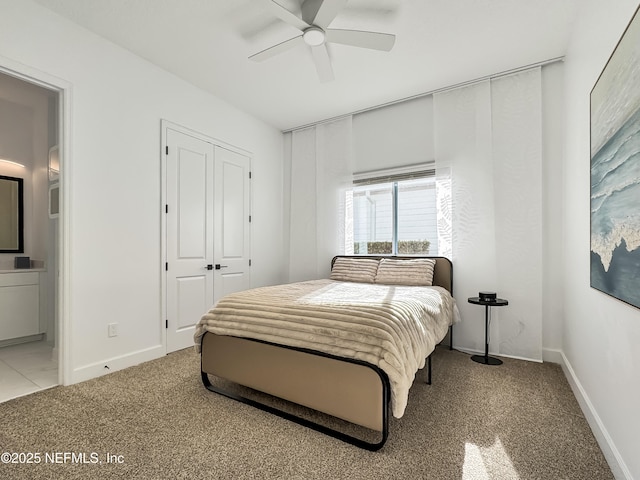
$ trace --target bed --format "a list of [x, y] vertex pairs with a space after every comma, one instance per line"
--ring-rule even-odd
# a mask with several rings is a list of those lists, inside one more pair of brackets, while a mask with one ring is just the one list
[[[398, 418], [403, 415], [410, 387], [418, 370], [427, 365], [427, 383], [431, 383], [431, 355], [437, 345], [449, 334], [449, 349], [452, 345], [452, 327], [457, 313], [452, 295], [452, 264], [447, 258], [438, 257], [335, 256], [332, 261], [330, 278], [253, 289], [224, 296], [198, 323], [194, 339], [201, 356], [201, 378], [207, 389], [274, 414], [368, 450], [378, 450], [386, 443], [389, 431], [389, 413]], [[373, 441], [348, 433], [214, 384], [212, 376], [331, 416], [378, 433]]]

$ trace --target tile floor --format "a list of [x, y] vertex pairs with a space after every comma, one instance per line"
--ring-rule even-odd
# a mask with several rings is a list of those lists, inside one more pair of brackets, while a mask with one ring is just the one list
[[44, 341], [39, 341], [0, 348], [0, 402], [39, 391], [53, 386], [58, 385], [58, 376], [57, 359], [53, 353], [53, 348]]

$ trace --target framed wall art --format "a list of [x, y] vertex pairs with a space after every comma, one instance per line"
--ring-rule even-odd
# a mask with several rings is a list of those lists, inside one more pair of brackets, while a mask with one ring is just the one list
[[590, 168], [590, 223], [591, 227], [590, 254], [591, 260], [590, 279], [592, 287], [640, 309], [640, 6], [635, 13], [610, 57], [590, 94], [591, 159]]

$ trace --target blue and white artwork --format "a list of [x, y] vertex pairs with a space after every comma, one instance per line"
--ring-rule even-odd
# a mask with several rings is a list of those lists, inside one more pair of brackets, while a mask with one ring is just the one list
[[591, 93], [591, 286], [618, 299], [640, 308], [640, 16], [637, 11]]

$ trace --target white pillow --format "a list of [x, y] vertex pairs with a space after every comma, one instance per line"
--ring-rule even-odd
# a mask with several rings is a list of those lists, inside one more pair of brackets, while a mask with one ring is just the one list
[[392, 259], [384, 258], [380, 260], [375, 279], [375, 283], [394, 285], [432, 286], [435, 263], [436, 259]]
[[365, 283], [374, 283], [379, 261], [378, 259], [350, 257], [337, 257], [332, 268], [330, 279], [334, 280]]

